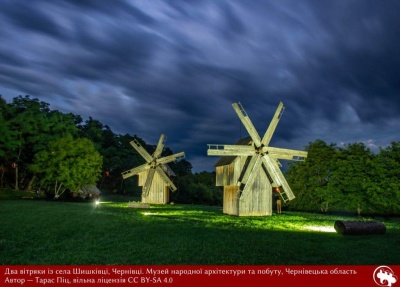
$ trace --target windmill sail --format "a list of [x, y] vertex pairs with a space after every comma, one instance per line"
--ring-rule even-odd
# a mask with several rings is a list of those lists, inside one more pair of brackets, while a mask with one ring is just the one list
[[[265, 133], [261, 139], [249, 117], [240, 103], [235, 103], [231, 105], [249, 134], [251, 138], [242, 139], [235, 145], [208, 144], [207, 156], [222, 156], [217, 164], [217, 183], [224, 186], [224, 192], [226, 191], [230, 200], [236, 200], [237, 196], [231, 194], [236, 190], [231, 188], [233, 182], [237, 180], [236, 185], [237, 194], [243, 205], [234, 203], [229, 203], [229, 207], [230, 211], [239, 213], [243, 211], [246, 214], [252, 214], [254, 208], [258, 208], [262, 205], [255, 202], [261, 197], [272, 204], [272, 187], [279, 187], [279, 194], [285, 202], [296, 198], [280, 169], [280, 164], [278, 159], [289, 160], [304, 160], [307, 156], [307, 152], [303, 151], [273, 147], [269, 146], [270, 142], [279, 122], [285, 108], [282, 102], [280, 102], [270, 123]], [[260, 185], [265, 191], [270, 187], [269, 196], [259, 192]], [[261, 180], [257, 180], [257, 185], [255, 181], [258, 176], [262, 176]], [[251, 197], [251, 203], [243, 203]], [[238, 168], [242, 169], [238, 176], [237, 171]], [[237, 162], [236, 158], [241, 158]], [[229, 186], [225, 185], [229, 182]]]
[[268, 146], [279, 121], [282, 115], [284, 110], [284, 106], [282, 102], [280, 102], [272, 120], [268, 128], [263, 137], [262, 142], [263, 145]]
[[155, 170], [154, 168], [150, 168], [148, 173], [147, 176], [145, 183], [143, 186], [142, 192], [142, 196], [147, 197], [149, 193], [150, 189], [152, 183], [154, 178]]
[[283, 175], [276, 161], [272, 160], [271, 158], [267, 156], [263, 156], [264, 166], [267, 170], [269, 175], [273, 181], [273, 186], [283, 188], [283, 191], [279, 190], [281, 196], [284, 201], [285, 202], [286, 202], [295, 198], [294, 194]]
[[167, 185], [172, 191], [175, 191], [177, 189], [176, 187], [166, 174], [164, 170], [162, 170], [162, 168], [158, 166], [157, 168], [156, 166], [156, 170], [157, 172]]
[[254, 149], [252, 146], [246, 145], [217, 145], [209, 144], [208, 147], [207, 153], [208, 155], [217, 156], [229, 156], [233, 155], [238, 156], [250, 156], [254, 154]]
[[307, 156], [308, 153], [305, 151], [294, 150], [288, 149], [269, 147], [264, 147], [263, 150], [264, 152], [277, 159], [297, 160], [298, 161], [304, 160]]
[[138, 174], [139, 173], [143, 172], [150, 168], [150, 167], [147, 163], [145, 164], [144, 164], [135, 168], [133, 168], [124, 172], [122, 172], [122, 176], [124, 180], [125, 179]]
[[261, 146], [261, 140], [259, 135], [251, 121], [240, 102], [232, 104], [233, 107], [244, 126], [252, 139], [257, 148]]
[[153, 158], [140, 144], [136, 139], [133, 139], [130, 143], [133, 148], [144, 158], [147, 163], [151, 162], [153, 159]]
[[[150, 193], [160, 189], [158, 192], [166, 193], [166, 187], [173, 191], [177, 190], [166, 171], [171, 169], [167, 168], [167, 163], [185, 158], [185, 153], [183, 152], [178, 153], [163, 157], [160, 157], [164, 149], [166, 138], [165, 134], [161, 134], [155, 150], [151, 156], [135, 138], [130, 143], [135, 150], [145, 159], [146, 163], [135, 168], [122, 172], [122, 177], [125, 179], [137, 174], [143, 174], [143, 178], [144, 182], [142, 190], [142, 199], [148, 197]], [[154, 181], [161, 181], [155, 184]], [[168, 196], [163, 197], [168, 199]]]
[[252, 188], [256, 175], [258, 171], [261, 166], [262, 161], [261, 160], [261, 156], [258, 154], [252, 157], [244, 174], [241, 182], [238, 182], [239, 187], [239, 191], [241, 192], [240, 198], [243, 198]]
[[180, 153], [175, 154], [158, 159], [157, 162], [159, 164], [164, 164], [177, 160], [183, 159], [185, 155], [184, 152], [180, 152]]
[[166, 136], [163, 134], [161, 134], [160, 138], [155, 151], [154, 150], [153, 156], [154, 158], [158, 158], [161, 154], [163, 150], [166, 139]]

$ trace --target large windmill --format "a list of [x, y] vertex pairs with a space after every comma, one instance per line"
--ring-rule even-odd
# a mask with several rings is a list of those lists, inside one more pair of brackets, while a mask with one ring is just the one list
[[263, 137], [260, 137], [240, 102], [232, 104], [233, 107], [250, 136], [250, 137], [240, 140], [234, 145], [219, 145], [209, 144], [207, 154], [210, 156], [222, 156], [216, 164], [216, 186], [224, 186], [224, 195], [223, 212], [229, 214], [241, 216], [257, 216], [272, 215], [272, 197], [273, 191], [278, 192], [284, 202], [294, 199], [295, 197], [280, 169], [279, 159], [292, 160], [304, 160], [308, 152], [295, 150], [272, 147], [268, 146], [284, 110], [284, 107], [281, 101], [270, 124]]
[[170, 179], [169, 177], [174, 174], [167, 164], [167, 163], [181, 159], [185, 157], [184, 151], [179, 153], [163, 157], [160, 157], [163, 150], [166, 139], [165, 135], [161, 134], [161, 135], [154, 153], [151, 155], [144, 149], [136, 139], [130, 142], [134, 149], [145, 159], [146, 163], [126, 171], [122, 173], [123, 180], [137, 174], [139, 177], [138, 185], [142, 186], [142, 203], [165, 204], [169, 202], [169, 190], [175, 191], [176, 187]]

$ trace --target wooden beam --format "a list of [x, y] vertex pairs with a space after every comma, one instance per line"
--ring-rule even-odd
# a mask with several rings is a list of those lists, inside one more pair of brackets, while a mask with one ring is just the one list
[[165, 164], [176, 160], [183, 159], [185, 157], [185, 153], [184, 152], [180, 152], [172, 155], [161, 158], [157, 160], [157, 163], [161, 164]]
[[159, 166], [157, 166], [156, 169], [156, 171], [164, 181], [167, 186], [173, 191], [175, 191], [177, 189], [176, 187], [166, 174], [163, 169]]
[[263, 152], [268, 154], [273, 157], [279, 159], [299, 160], [303, 160], [308, 156], [308, 152], [305, 151], [288, 149], [271, 147], [263, 147]]
[[133, 148], [145, 159], [147, 163], [151, 163], [149, 162], [153, 161], [153, 157], [144, 149], [136, 139], [133, 139], [130, 143]]
[[212, 156], [250, 156], [254, 154], [255, 152], [254, 147], [245, 145], [217, 145], [209, 144], [208, 146], [207, 155]]
[[161, 154], [163, 150], [166, 139], [166, 136], [163, 134], [161, 134], [160, 138], [157, 145], [156, 149], [153, 154], [154, 159], [155, 158], [158, 158]]
[[152, 183], [154, 178], [155, 170], [154, 168], [150, 168], [149, 173], [148, 172], [145, 184], [143, 186], [142, 191], [142, 195], [143, 197], [147, 197], [149, 194]]
[[144, 164], [135, 168], [133, 168], [124, 172], [122, 172], [122, 176], [124, 180], [125, 179], [135, 175], [139, 173], [147, 170], [151, 168], [150, 167], [147, 163], [145, 164]]
[[259, 147], [261, 146], [261, 140], [259, 135], [251, 121], [240, 102], [232, 104], [233, 107], [238, 116], [249, 134], [253, 141], [256, 146]]
[[259, 169], [261, 168], [262, 161], [261, 159], [261, 155], [258, 154], [253, 156], [245, 172], [245, 173], [241, 182], [238, 182], [239, 191], [241, 191], [240, 199], [243, 199], [244, 197], [252, 188], [254, 181]]
[[269, 126], [266, 131], [261, 141], [263, 145], [268, 146], [279, 121], [282, 115], [284, 110], [284, 106], [282, 102], [280, 102], [276, 111], [271, 121]]
[[273, 181], [273, 184], [282, 187], [283, 191], [281, 191], [281, 195], [283, 200], [286, 202], [287, 200], [291, 200], [295, 198], [295, 196], [289, 185], [283, 175], [276, 161], [267, 155], [263, 156], [264, 165]]

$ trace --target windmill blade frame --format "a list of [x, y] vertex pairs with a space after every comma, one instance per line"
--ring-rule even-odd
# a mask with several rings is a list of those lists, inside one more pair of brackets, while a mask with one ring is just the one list
[[260, 147], [261, 145], [261, 139], [258, 133], [250, 119], [244, 109], [240, 102], [236, 103], [233, 103], [232, 106], [249, 134], [253, 141], [256, 147]]
[[161, 134], [160, 138], [157, 145], [156, 149], [153, 154], [153, 158], [159, 158], [164, 148], [164, 145], [166, 140], [166, 136], [163, 134]]
[[288, 149], [271, 147], [263, 147], [263, 152], [275, 158], [280, 159], [296, 160], [299, 161], [303, 160], [308, 156], [308, 152], [305, 151]]
[[269, 175], [273, 181], [273, 186], [276, 187], [281, 187], [283, 188], [283, 192], [279, 192], [284, 202], [286, 202], [295, 198], [295, 196], [289, 185], [284, 177], [282, 172], [279, 167], [277, 162], [269, 157], [268, 155], [264, 155], [263, 158], [263, 163], [269, 174]]
[[273, 134], [277, 126], [285, 108], [282, 102], [280, 102], [272, 119], [261, 141], [264, 146], [268, 146], [272, 137]]
[[252, 156], [254, 153], [254, 149], [252, 146], [248, 145], [226, 145], [208, 144], [208, 146], [207, 155], [212, 156]]
[[240, 194], [240, 199], [244, 199], [243, 198], [249, 191], [252, 187], [253, 184], [256, 177], [256, 175], [262, 164], [261, 155], [257, 154], [258, 155], [253, 156], [243, 176], [243, 180], [238, 182]]
[[122, 176], [124, 180], [125, 179], [138, 174], [139, 173], [143, 172], [151, 168], [150, 167], [147, 163], [144, 164], [139, 166], [135, 168], [133, 168], [124, 172], [122, 172]]
[[147, 197], [149, 194], [150, 190], [154, 177], [155, 173], [155, 169], [154, 168], [150, 168], [148, 173], [147, 176], [145, 183], [143, 186], [142, 191], [142, 195], [143, 197]]
[[144, 158], [147, 163], [149, 163], [153, 161], [153, 157], [146, 151], [136, 139], [133, 139], [130, 143], [133, 148]]
[[169, 187], [170, 190], [172, 191], [176, 191], [177, 189], [173, 182], [170, 179], [165, 173], [165, 171], [159, 166], [158, 165], [155, 169], [156, 171], [159, 175]]
[[240, 187], [244, 186], [248, 179], [251, 172], [255, 166], [256, 163], [259, 156], [256, 154], [252, 156], [251, 155], [250, 161], [247, 163], [245, 163], [244, 170], [244, 172], [238, 180], [237, 185], [239, 187], [239, 191], [243, 189]]
[[185, 157], [185, 153], [184, 152], [180, 152], [172, 155], [157, 159], [157, 164], [164, 164], [177, 160], [183, 159]]

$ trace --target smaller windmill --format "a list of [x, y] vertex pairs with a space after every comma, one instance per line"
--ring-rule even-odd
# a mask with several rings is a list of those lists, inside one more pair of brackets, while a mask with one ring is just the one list
[[138, 185], [142, 186], [142, 203], [165, 204], [169, 202], [169, 190], [174, 191], [177, 189], [169, 177], [175, 174], [166, 163], [182, 159], [186, 156], [183, 152], [178, 153], [164, 157], [160, 157], [162, 153], [166, 139], [165, 135], [161, 134], [161, 135], [154, 153], [151, 155], [144, 149], [136, 139], [133, 139], [130, 143], [137, 152], [145, 159], [146, 163], [126, 171], [122, 173], [123, 180], [135, 175], [139, 175], [139, 181]]
[[284, 105], [280, 103], [270, 124], [262, 139], [259, 135], [243, 107], [240, 103], [231, 104], [250, 136], [240, 140], [234, 145], [215, 145], [209, 144], [207, 154], [210, 156], [222, 156], [216, 164], [216, 186], [224, 186], [224, 193], [223, 212], [231, 215], [248, 216], [261, 216], [272, 215], [272, 197], [273, 191], [278, 192], [284, 202], [294, 199], [295, 197], [280, 169], [279, 159], [292, 160], [304, 160], [308, 152], [295, 150], [272, 147], [269, 146], [270, 141], [284, 110]]

